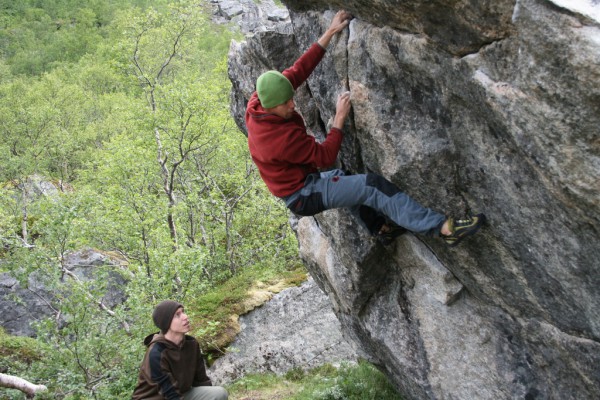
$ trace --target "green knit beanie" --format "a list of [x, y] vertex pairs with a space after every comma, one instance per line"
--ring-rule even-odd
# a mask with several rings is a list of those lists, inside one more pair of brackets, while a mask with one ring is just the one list
[[271, 108], [277, 106], [286, 102], [294, 96], [294, 90], [289, 80], [281, 73], [274, 70], [263, 73], [257, 80], [257, 91], [260, 102], [264, 108]]

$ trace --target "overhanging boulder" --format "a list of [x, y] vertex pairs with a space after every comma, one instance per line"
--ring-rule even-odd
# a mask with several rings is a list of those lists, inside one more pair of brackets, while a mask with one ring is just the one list
[[[344, 210], [333, 210], [300, 221], [298, 232], [302, 255], [314, 279], [328, 294], [344, 330], [392, 380], [407, 398], [509, 399], [514, 398], [600, 398], [600, 249], [600, 162], [600, 84], [600, 24], [594, 2], [575, 2], [531, 0], [491, 2], [458, 1], [288, 2], [295, 35], [288, 37], [268, 32], [232, 46], [228, 69], [234, 86], [232, 112], [242, 130], [245, 104], [261, 71], [286, 68], [326, 30], [336, 8], [349, 9], [356, 17], [347, 30], [333, 40], [326, 56], [295, 100], [312, 134], [322, 139], [334, 112], [337, 93], [351, 89], [353, 109], [337, 166], [356, 173], [375, 172], [385, 176], [426, 206], [458, 216], [474, 211], [487, 213], [489, 224], [481, 233], [452, 250], [439, 240], [407, 235], [388, 248], [378, 245]], [[285, 52], [276, 51], [283, 41], [288, 44]]]

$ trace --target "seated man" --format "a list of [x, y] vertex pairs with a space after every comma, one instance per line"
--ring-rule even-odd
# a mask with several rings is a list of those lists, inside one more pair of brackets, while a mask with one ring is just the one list
[[351, 15], [341, 10], [335, 16], [326, 32], [292, 66], [281, 73], [277, 71], [267, 71], [258, 78], [256, 88], [248, 103], [245, 118], [248, 134], [248, 144], [252, 158], [271, 193], [282, 199], [290, 210], [301, 216], [311, 216], [328, 209], [348, 207], [371, 233], [378, 236], [384, 244], [389, 244], [398, 235], [406, 230], [431, 236], [441, 236], [451, 246], [455, 246], [464, 238], [477, 232], [486, 218], [482, 213], [462, 220], [448, 218], [433, 210], [423, 207], [383, 177], [375, 174], [347, 175], [340, 169], [319, 173], [317, 168], [328, 168], [335, 163], [343, 137], [342, 128], [350, 110], [350, 92], [344, 93], [338, 97], [333, 125], [325, 141], [319, 144], [308, 134], [302, 117], [296, 112], [293, 97], [295, 91], [309, 76], [321, 60], [332, 37], [348, 25]]
[[206, 373], [205, 365], [198, 342], [193, 337], [186, 335], [190, 328], [190, 323], [182, 305], [174, 301], [166, 300], [157, 305], [153, 313], [153, 319], [156, 326], [160, 329], [160, 333], [148, 335], [143, 343], [148, 347], [143, 361], [141, 365], [137, 385], [132, 396], [132, 400], [228, 400], [228, 393], [224, 388], [212, 385]]

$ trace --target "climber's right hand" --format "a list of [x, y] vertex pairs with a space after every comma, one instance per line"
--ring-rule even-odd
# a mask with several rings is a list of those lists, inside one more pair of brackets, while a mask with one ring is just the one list
[[342, 129], [345, 121], [350, 111], [351, 105], [350, 94], [352, 94], [348, 91], [339, 95], [337, 100], [336, 109], [336, 114], [334, 120], [333, 127], [340, 129]]

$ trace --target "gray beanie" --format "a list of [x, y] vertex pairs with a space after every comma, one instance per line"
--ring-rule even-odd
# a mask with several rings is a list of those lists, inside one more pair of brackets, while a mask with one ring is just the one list
[[173, 317], [175, 313], [179, 308], [183, 308], [183, 305], [177, 302], [170, 300], [165, 300], [157, 305], [154, 310], [152, 316], [155, 324], [161, 331], [164, 335], [169, 330]]

